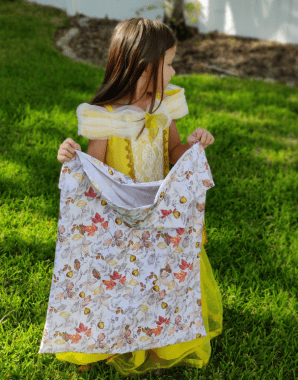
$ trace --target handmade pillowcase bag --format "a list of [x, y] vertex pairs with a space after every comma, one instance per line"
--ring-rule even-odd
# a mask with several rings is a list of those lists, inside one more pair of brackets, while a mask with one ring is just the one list
[[140, 183], [85, 153], [76, 150], [77, 157], [62, 165], [59, 183], [60, 195], [60, 208], [53, 275], [45, 324], [39, 353], [54, 353], [69, 352], [115, 354], [144, 350], [190, 341], [207, 335], [202, 313], [200, 268], [201, 264], [202, 234], [207, 190], [215, 185], [203, 148], [197, 143], [182, 155], [164, 180]]

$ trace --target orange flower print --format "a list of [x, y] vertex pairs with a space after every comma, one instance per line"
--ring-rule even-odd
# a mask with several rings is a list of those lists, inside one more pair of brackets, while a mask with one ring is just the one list
[[112, 276], [111, 274], [110, 277], [113, 280], [119, 280], [123, 285], [126, 281], [126, 276], [122, 277], [122, 275], [121, 275], [116, 271], [114, 271]]
[[76, 328], [76, 331], [79, 333], [84, 332], [87, 337], [90, 337], [91, 334], [91, 330], [93, 329], [89, 328], [89, 330], [87, 326], [86, 328], [83, 323], [80, 323], [79, 328]]
[[190, 263], [188, 263], [184, 260], [182, 258], [182, 264], [178, 266], [183, 270], [184, 270], [188, 268], [190, 269]]
[[170, 318], [166, 319], [168, 318], [164, 318], [161, 316], [159, 316], [159, 321], [156, 321], [157, 324], [160, 325], [163, 323], [167, 324], [168, 325], [170, 321]]
[[85, 327], [83, 323], [80, 323], [79, 326], [79, 328], [76, 328], [76, 331], [79, 333], [87, 331], [88, 327]]
[[92, 218], [92, 221], [95, 223], [102, 223], [104, 221], [104, 217], [103, 219], [96, 211], [95, 218]]
[[126, 281], [126, 276], [122, 277], [122, 274], [120, 274], [116, 271], [114, 269], [114, 273], [111, 275], [110, 276], [112, 280], [118, 280], [120, 281], [122, 285], [124, 285]]
[[96, 213], [95, 216], [95, 218], [92, 218], [93, 223], [101, 223], [101, 226], [105, 229], [107, 229], [108, 225], [108, 221], [104, 222], [104, 218], [101, 217], [100, 214]]
[[113, 275], [110, 275], [110, 278], [113, 280], [121, 279], [122, 275], [121, 275], [116, 271], [114, 269]]
[[109, 281], [103, 280], [102, 282], [107, 286], [107, 290], [113, 290], [113, 288], [116, 284], [116, 282], [112, 281], [113, 280]]
[[165, 218], [167, 216], [172, 213], [172, 210], [161, 210], [161, 211], [163, 215], [161, 218]]
[[94, 223], [92, 223], [92, 226], [87, 226], [83, 225], [85, 231], [89, 233], [88, 234], [87, 236], [94, 236], [95, 232], [98, 230], [97, 225], [96, 227]]
[[68, 334], [68, 338], [71, 339], [71, 343], [73, 344], [78, 343], [81, 338], [82, 338], [81, 335], [79, 335], [78, 333], [75, 335]]
[[177, 233], [180, 235], [182, 235], [184, 233], [185, 229], [183, 228], [178, 228], [180, 229], [176, 229]]
[[100, 225], [106, 230], [108, 227], [108, 221], [107, 221], [103, 223]]
[[92, 187], [89, 187], [89, 192], [85, 192], [85, 195], [89, 197], [95, 198], [96, 197], [96, 193], [94, 191]]
[[160, 335], [162, 330], [163, 330], [163, 327], [159, 326], [155, 329], [150, 329], [150, 331], [154, 334], [156, 335], [154, 336], [158, 336]]
[[185, 280], [185, 276], [186, 278], [187, 273], [183, 271], [179, 272], [181, 273], [174, 273], [174, 275], [178, 280], [179, 278], [179, 283], [184, 282]]
[[181, 237], [177, 235], [176, 237], [169, 236], [170, 242], [174, 243], [173, 244], [174, 249], [176, 247], [177, 247], [181, 239]]

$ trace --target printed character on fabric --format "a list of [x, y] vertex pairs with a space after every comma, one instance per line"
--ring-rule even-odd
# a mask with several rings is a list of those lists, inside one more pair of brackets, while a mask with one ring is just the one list
[[214, 186], [212, 175], [203, 148], [197, 143], [182, 155], [164, 180], [140, 183], [85, 153], [76, 150], [77, 157], [62, 166], [59, 183], [61, 194], [54, 268], [45, 325], [39, 353], [71, 352], [113, 354], [152, 349], [194, 340], [207, 335], [202, 314], [200, 273], [203, 225], [207, 190]]

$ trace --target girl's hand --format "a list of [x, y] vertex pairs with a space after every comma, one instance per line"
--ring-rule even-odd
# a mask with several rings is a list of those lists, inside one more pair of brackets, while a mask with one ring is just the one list
[[60, 146], [59, 148], [57, 157], [58, 161], [62, 163], [62, 164], [66, 161], [70, 161], [76, 154], [74, 149], [82, 151], [80, 145], [70, 138], [67, 138]]
[[202, 145], [204, 149], [208, 146], [212, 144], [214, 142], [214, 138], [206, 129], [198, 128], [192, 133], [192, 134], [187, 137], [187, 141], [191, 146], [199, 141]]

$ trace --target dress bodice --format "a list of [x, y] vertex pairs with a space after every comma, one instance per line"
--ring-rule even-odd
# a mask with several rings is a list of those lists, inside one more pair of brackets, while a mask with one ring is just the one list
[[[164, 100], [160, 103], [160, 97], [158, 93], [154, 106], [155, 112], [151, 114], [145, 111], [138, 107], [131, 105], [126, 105], [121, 107], [115, 108], [108, 106], [103, 107], [84, 103], [79, 106], [77, 110], [77, 114], [79, 122], [79, 129], [78, 133], [89, 139], [108, 139], [106, 155], [106, 164], [116, 169], [129, 176], [138, 182], [148, 182], [157, 181], [165, 178], [169, 171], [169, 155], [168, 151], [169, 133], [169, 129], [172, 119], [180, 118], [188, 114], [188, 109], [183, 88], [173, 85], [169, 85], [164, 93]], [[144, 120], [138, 121], [145, 118], [145, 127], [141, 135], [136, 139], [144, 125]]]

